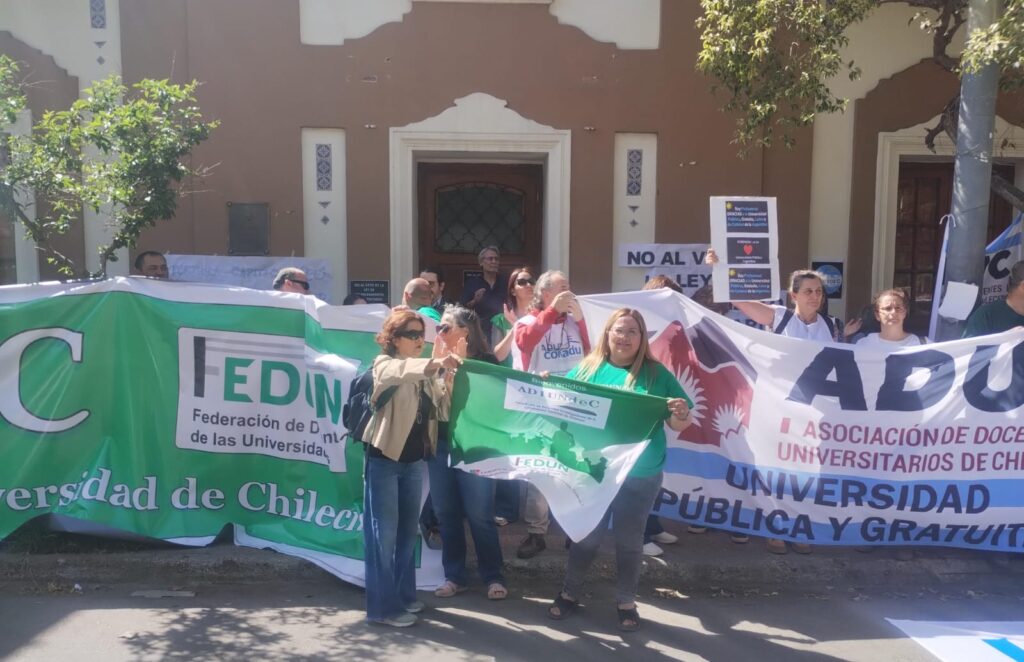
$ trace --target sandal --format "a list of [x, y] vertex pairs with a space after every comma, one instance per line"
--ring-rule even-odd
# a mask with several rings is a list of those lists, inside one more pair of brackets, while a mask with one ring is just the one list
[[499, 582], [493, 582], [488, 586], [487, 593], [487, 599], [494, 601], [498, 601], [506, 599], [508, 595], [508, 591], [506, 586]]
[[625, 609], [617, 606], [618, 624], [619, 631], [631, 632], [636, 631], [640, 628], [640, 620], [637, 608], [635, 606]]
[[455, 596], [468, 590], [468, 587], [459, 585], [447, 579], [444, 584], [435, 589], [434, 594], [436, 597], [445, 598], [450, 598]]
[[562, 620], [569, 616], [579, 605], [578, 600], [572, 600], [564, 596], [560, 591], [547, 610], [548, 617], [553, 620]]

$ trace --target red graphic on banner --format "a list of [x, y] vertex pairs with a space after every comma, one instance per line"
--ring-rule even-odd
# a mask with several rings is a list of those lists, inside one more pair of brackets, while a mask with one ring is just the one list
[[707, 317], [688, 331], [680, 322], [673, 322], [651, 342], [652, 354], [676, 376], [684, 390], [694, 403], [693, 411], [694, 423], [678, 434], [677, 439], [691, 443], [721, 446], [723, 442], [745, 440], [749, 422], [756, 372], [722, 330]]

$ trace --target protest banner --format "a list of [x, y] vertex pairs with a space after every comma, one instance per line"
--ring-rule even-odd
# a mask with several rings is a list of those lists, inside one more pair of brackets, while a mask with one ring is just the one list
[[486, 477], [528, 480], [539, 488], [564, 532], [575, 542], [583, 538], [597, 525], [648, 442], [652, 430], [666, 418], [666, 399], [556, 377], [542, 378], [535, 375], [476, 361], [466, 361], [456, 374], [453, 392], [451, 432], [451, 466]]
[[262, 290], [272, 289], [273, 281], [280, 269], [290, 267], [303, 269], [310, 283], [310, 293], [323, 301], [341, 304], [341, 300], [333, 301], [334, 280], [329, 261], [322, 259], [300, 257], [260, 256], [229, 256], [166, 254], [170, 279], [177, 281], [226, 285]]
[[694, 401], [695, 424], [680, 433], [668, 432], [669, 446], [663, 486], [654, 513], [694, 524], [805, 543], [847, 545], [938, 545], [1019, 552], [1024, 546], [1024, 328], [978, 339], [967, 339], [903, 349], [888, 355], [878, 350], [789, 338], [754, 330], [716, 315], [669, 290], [580, 297], [589, 328], [599, 329], [611, 311], [626, 305], [642, 311], [650, 331], [652, 352], [671, 370]]
[[[387, 307], [331, 307], [312, 297], [136, 278], [119, 278], [82, 284], [48, 284], [0, 288], [0, 457], [0, 539], [35, 516], [51, 513], [180, 544], [208, 545], [225, 524], [234, 523], [237, 544], [272, 548], [306, 558], [349, 582], [363, 584], [363, 445], [347, 443], [341, 414], [351, 380], [380, 352], [373, 339], [388, 311]], [[437, 553], [422, 547], [417, 584], [428, 589], [444, 580]]]
[[765, 301], [773, 298], [780, 288], [776, 199], [772, 197], [712, 196], [710, 200], [710, 220], [711, 242], [720, 260], [713, 266], [712, 279], [715, 301]]
[[986, 247], [985, 266], [981, 295], [981, 302], [986, 304], [1006, 297], [1009, 277], [1009, 269], [1018, 261], [1024, 258], [1024, 247], [1021, 240], [1021, 231], [1024, 224], [1024, 212], [1021, 212], [1001, 234]]

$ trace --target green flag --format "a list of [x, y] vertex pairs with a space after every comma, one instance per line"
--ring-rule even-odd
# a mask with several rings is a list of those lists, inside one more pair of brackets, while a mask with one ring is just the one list
[[558, 377], [546, 378], [468, 359], [456, 374], [453, 392], [451, 431], [451, 465], [492, 479], [527, 479], [542, 491], [564, 531], [575, 541], [589, 533], [599, 521], [649, 440], [652, 432], [667, 417], [665, 399]]

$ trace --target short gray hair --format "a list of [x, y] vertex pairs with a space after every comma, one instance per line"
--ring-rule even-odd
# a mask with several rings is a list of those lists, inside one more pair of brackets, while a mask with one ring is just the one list
[[556, 276], [568, 280], [567, 276], [563, 272], [556, 270], [550, 270], [545, 272], [537, 279], [531, 304], [532, 307], [538, 310], [543, 310], [543, 296], [544, 292], [550, 290], [552, 286], [551, 282]]
[[490, 245], [481, 249], [478, 255], [478, 263], [483, 261], [484, 254], [490, 251], [494, 252], [500, 258], [501, 253], [497, 246]]

